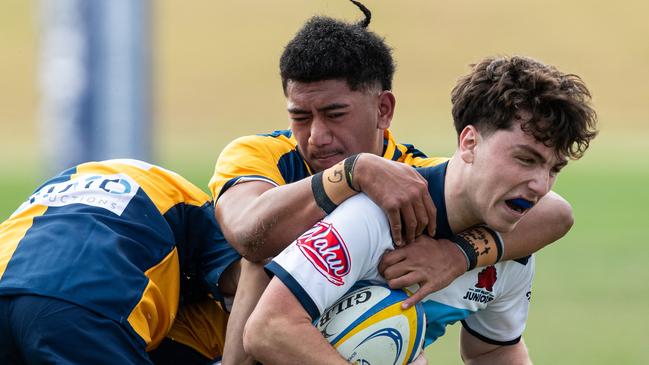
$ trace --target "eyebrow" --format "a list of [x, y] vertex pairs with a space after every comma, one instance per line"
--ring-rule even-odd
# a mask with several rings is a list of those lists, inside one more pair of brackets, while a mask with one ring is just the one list
[[[341, 103], [333, 103], [317, 109], [319, 111], [328, 111], [332, 110], [345, 108], [349, 106], [349, 104]], [[311, 112], [310, 111], [299, 108], [287, 108], [288, 112], [294, 114], [311, 114]]]
[[[547, 159], [543, 156], [537, 151], [531, 147], [527, 145], [521, 144], [514, 146], [517, 148], [521, 150], [523, 150], [531, 154], [536, 158], [540, 160], [543, 163], [547, 163]], [[561, 168], [567, 165], [568, 161], [564, 159], [557, 161], [557, 163], [553, 166]]]

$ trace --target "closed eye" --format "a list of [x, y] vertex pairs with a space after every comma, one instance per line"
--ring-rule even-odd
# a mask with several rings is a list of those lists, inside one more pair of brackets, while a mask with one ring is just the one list
[[336, 119], [341, 117], [345, 115], [345, 113], [341, 112], [337, 113], [331, 113], [327, 114], [327, 117], [330, 119]]
[[525, 165], [531, 165], [535, 163], [536, 162], [535, 159], [527, 157], [517, 156], [519, 157], [516, 157], [517, 160]]
[[305, 122], [309, 120], [310, 118], [310, 116], [291, 116], [291, 120], [295, 122]]

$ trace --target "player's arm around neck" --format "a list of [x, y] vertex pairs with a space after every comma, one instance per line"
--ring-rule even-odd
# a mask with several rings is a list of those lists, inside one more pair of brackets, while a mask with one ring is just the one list
[[261, 298], [255, 310], [247, 322], [244, 332], [244, 347], [247, 352], [259, 361], [267, 365], [279, 364], [283, 365], [298, 364], [326, 365], [349, 364], [323, 337], [312, 323], [309, 316], [300, 303], [286, 286], [275, 277], [271, 282]]
[[513, 231], [501, 234], [503, 239], [504, 247], [503, 260], [515, 259], [527, 256], [534, 253], [564, 236], [571, 228], [574, 222], [571, 205], [558, 194], [550, 191], [524, 216]]

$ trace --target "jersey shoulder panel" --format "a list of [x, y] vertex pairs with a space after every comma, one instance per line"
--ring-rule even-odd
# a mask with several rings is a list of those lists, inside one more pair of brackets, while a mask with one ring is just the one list
[[296, 181], [309, 175], [310, 171], [297, 150], [296, 142], [289, 131], [277, 131], [272, 134], [244, 136], [236, 139], [226, 146], [219, 156], [216, 163], [214, 173], [210, 181], [209, 186], [212, 195], [215, 200], [230, 187], [243, 181], [258, 180], [264, 181], [277, 186]]

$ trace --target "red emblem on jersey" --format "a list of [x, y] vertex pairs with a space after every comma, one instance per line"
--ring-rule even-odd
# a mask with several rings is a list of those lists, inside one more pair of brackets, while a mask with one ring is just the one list
[[343, 277], [350, 272], [351, 264], [347, 248], [341, 237], [331, 224], [324, 222], [319, 222], [312, 228], [297, 239], [297, 246], [309, 261], [313, 264], [316, 269], [332, 283], [339, 286], [344, 284]]
[[478, 281], [475, 286], [478, 288], [483, 288], [489, 291], [493, 291], [493, 286], [497, 279], [497, 273], [496, 269], [492, 264], [481, 271], [478, 275]]

